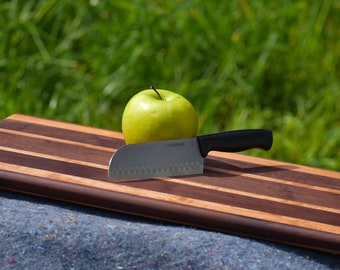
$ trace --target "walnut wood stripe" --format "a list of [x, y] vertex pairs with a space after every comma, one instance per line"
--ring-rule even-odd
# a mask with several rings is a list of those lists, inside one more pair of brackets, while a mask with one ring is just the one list
[[[235, 158], [228, 158], [217, 157], [213, 155], [209, 156], [205, 161], [205, 166], [213, 169], [211, 170], [220, 170], [220, 173], [216, 175], [216, 178], [227, 172], [223, 172], [224, 169], [234, 171], [240, 173], [246, 173], [260, 176], [269, 177], [283, 181], [287, 181], [287, 183], [297, 183], [309, 185], [319, 187], [323, 187], [332, 189], [336, 190], [340, 190], [340, 175], [338, 172], [338, 177], [335, 176], [314, 174], [309, 171], [297, 170], [300, 166], [295, 164], [282, 163], [279, 165], [274, 166], [269, 164], [268, 165], [262, 164], [257, 163], [258, 158], [254, 158], [252, 162], [244, 161], [239, 159], [240, 154], [234, 154], [232, 157], [235, 155]], [[230, 153], [226, 153], [225, 152], [226, 156], [230, 156]], [[248, 157], [243, 155], [241, 156]]]
[[[33, 134], [19, 131], [9, 130], [1, 128], [0, 127], [0, 132], [2, 133], [6, 133], [9, 135], [3, 135], [5, 140], [10, 136], [15, 136], [19, 139], [20, 135], [22, 138], [20, 139], [25, 140], [29, 140], [33, 139], [37, 140], [46, 141], [58, 142], [63, 143], [69, 145], [77, 145], [82, 147], [101, 150], [106, 151], [112, 151], [112, 148], [107, 147], [99, 146], [95, 144], [91, 144], [75, 141], [65, 139], [61, 139], [50, 136], [48, 136]], [[110, 139], [113, 141], [113, 138]], [[29, 142], [26, 143], [29, 144]]]
[[[121, 133], [108, 131], [90, 127], [86, 127], [68, 123], [59, 122], [57, 121], [17, 114], [10, 117], [2, 121], [2, 126], [6, 125], [6, 121], [14, 120], [18, 122], [19, 126], [18, 126], [21, 130], [23, 125], [27, 124], [23, 120], [31, 124], [27, 126], [35, 125], [45, 127], [42, 125], [53, 128], [53, 132], [48, 128], [46, 132], [49, 134], [56, 134], [56, 129], [60, 128], [62, 130], [67, 129], [75, 131], [76, 129], [77, 133], [80, 129], [92, 134], [97, 134], [102, 136], [105, 132], [109, 136], [116, 136], [108, 139], [114, 142], [119, 141], [118, 146], [111, 148], [116, 149], [122, 145], [123, 145], [123, 141], [116, 138], [122, 139], [123, 137]], [[281, 168], [284, 163], [260, 158], [250, 157], [244, 155], [232, 153], [233, 154], [225, 153], [213, 152], [211, 156], [221, 156], [228, 161], [225, 157], [231, 156], [230, 160], [235, 160], [243, 162], [250, 160], [253, 165], [255, 160], [257, 164], [262, 164], [268, 166], [268, 164], [274, 164]], [[294, 165], [294, 170], [301, 170], [305, 173], [306, 169], [312, 173], [320, 174], [320, 170], [312, 168], [300, 166], [299, 167]], [[326, 172], [320, 175], [324, 176], [335, 174], [336, 179], [340, 179], [340, 173], [323, 170], [321, 172]], [[70, 137], [70, 134], [68, 133], [64, 141], [68, 141], [67, 137]], [[287, 163], [288, 168], [292, 168], [292, 164]], [[334, 187], [340, 189], [340, 184], [337, 180], [338, 187]], [[90, 147], [97, 148], [92, 143]], [[214, 169], [210, 167], [210, 169], [219, 171], [219, 169]], [[322, 178], [321, 181], [325, 182], [325, 178]], [[329, 179], [326, 184], [329, 185]], [[87, 144], [84, 144], [85, 147]], [[287, 172], [284, 173], [287, 175]]]
[[[101, 180], [107, 181], [106, 176], [107, 166], [86, 162], [64, 158], [59, 158], [57, 157], [24, 151], [20, 151], [15, 149], [9, 149], [4, 147], [0, 147], [1, 150], [5, 150], [1, 154], [0, 160], [18, 164], [18, 165], [31, 163], [37, 167], [35, 168], [43, 168], [47, 166], [54, 171], [54, 168], [58, 163], [52, 160], [66, 162], [65, 165], [58, 165], [57, 167], [65, 171], [66, 167], [71, 169], [67, 173], [72, 175], [75, 172], [83, 172], [85, 171], [74, 166], [70, 166], [69, 163], [74, 164], [83, 165], [89, 167], [99, 168], [106, 171], [101, 173]], [[248, 191], [256, 191], [251, 185], [247, 190], [247, 191], [237, 190], [237, 187], [229, 188], [222, 187], [215, 185], [210, 185], [193, 182], [189, 180], [182, 180], [174, 178], [165, 178], [162, 180], [185, 185], [198, 187], [202, 187], [205, 189], [210, 189], [213, 191], [220, 191], [244, 196], [254, 198], [270, 201], [278, 202], [286, 204], [304, 207], [312, 209], [321, 210], [329, 212], [340, 213], [340, 209], [331, 208], [332, 204], [335, 200], [334, 199], [330, 201], [330, 207], [325, 207], [304, 202], [295, 201], [284, 198], [280, 198], [272, 196], [267, 196], [260, 193], [253, 193]], [[320, 201], [323, 203], [330, 198], [326, 198]], [[318, 194], [321, 199], [323, 198], [322, 194]], [[261, 184], [255, 182], [255, 186]], [[241, 182], [245, 182], [244, 177]], [[11, 151], [15, 153], [10, 154]]]
[[[72, 141], [45, 136], [32, 134], [0, 128], [0, 132], [8, 133], [8, 136], [2, 136], [6, 146], [16, 147], [15, 149], [21, 149], [23, 150], [28, 149], [27, 154], [32, 147], [36, 152], [32, 152], [34, 156], [38, 153], [43, 154], [50, 151], [55, 154], [55, 149], [64, 149], [65, 147], [49, 144], [47, 147], [46, 142], [51, 141], [58, 143], [64, 143], [79, 146], [79, 149], [72, 148], [71, 152], [63, 150], [61, 153], [66, 158], [71, 157], [73, 152], [77, 156], [89, 158], [102, 156], [103, 158], [100, 165], [105, 166], [107, 165], [110, 158], [116, 149], [104, 147]], [[340, 190], [318, 187], [319, 186], [301, 184], [294, 182], [270, 177], [247, 173], [207, 166], [205, 168], [213, 171], [227, 173], [235, 175], [241, 175], [266, 181], [270, 181], [278, 183], [282, 183], [286, 185], [290, 185], [308, 188], [323, 191], [340, 194]], [[92, 151], [79, 155], [84, 148], [101, 150], [105, 151], [101, 153], [96, 151]], [[12, 135], [17, 135], [17, 138], [12, 138]], [[325, 178], [321, 180], [325, 183]], [[59, 159], [57, 155], [55, 159]], [[22, 139], [18, 136], [24, 137]], [[35, 139], [40, 141], [34, 141]], [[329, 180], [327, 183], [330, 184]]]
[[1, 140], [0, 145], [10, 148], [14, 148], [19, 150], [30, 151], [34, 153], [38, 153], [79, 160], [87, 162], [96, 163], [103, 165], [107, 165], [113, 153], [111, 149], [99, 147], [92, 147], [92, 145], [88, 145], [80, 143], [73, 142], [69, 142], [64, 140], [54, 139], [50, 137], [40, 136], [37, 137], [33, 135], [9, 133], [0, 131]]
[[38, 175], [52, 181], [55, 180], [70, 183], [75, 183], [79, 185], [84, 186], [128, 194], [141, 197], [183, 205], [202, 208], [203, 209], [225, 213], [233, 214], [238, 216], [251, 217], [281, 224], [285, 224], [298, 227], [336, 234], [340, 234], [340, 226], [335, 226], [322, 223], [284, 216], [252, 210], [216, 203], [181, 196], [160, 192], [151, 191], [145, 192], [145, 189], [138, 188], [122, 185], [98, 181], [91, 179], [67, 175], [67, 174], [58, 173], [37, 169], [0, 162], [0, 166], [6, 171], [25, 171], [27, 175]]
[[37, 157], [40, 158], [49, 160], [53, 160], [71, 163], [81, 165], [108, 170], [108, 165], [102, 165], [100, 164], [83, 161], [78, 160], [74, 159], [66, 158], [38, 153], [30, 151], [21, 150], [17, 149], [4, 147], [0, 146], [0, 151], [1, 155], [5, 156], [9, 156], [12, 151], [12, 153], [21, 154], [27, 156]]
[[[244, 194], [240, 194], [232, 190], [227, 192], [225, 190], [207, 189], [206, 187], [198, 186], [180, 185], [176, 185], [155, 179], [150, 180], [125, 182], [123, 185], [144, 189], [146, 194], [151, 191], [162, 192], [166, 192], [169, 194], [184, 197], [201, 200], [201, 201], [217, 203], [249, 209], [257, 211], [262, 211], [284, 216], [304, 218], [306, 220], [321, 222], [336, 225], [340, 225], [340, 221], [336, 215], [319, 211], [318, 209], [308, 208], [303, 209], [301, 205], [295, 205], [291, 204], [289, 208], [280, 202], [273, 200], [269, 202], [259, 196], [254, 196], [250, 199], [245, 198]], [[90, 168], [70, 163], [51, 160], [23, 155], [16, 153], [6, 153], [0, 156], [0, 161], [18, 165], [29, 165], [31, 169], [37, 169], [42, 170], [48, 167], [50, 172], [79, 177], [92, 177], [89, 179], [94, 179], [103, 181], [107, 181], [107, 171]]]
[[340, 214], [340, 209], [335, 208], [335, 204], [333, 209], [332, 207], [325, 207], [318, 205], [301, 202], [292, 200], [269, 196], [251, 192], [243, 191], [232, 188], [226, 188], [213, 185], [204, 184], [196, 182], [192, 182], [185, 180], [174, 178], [162, 178], [162, 180], [170, 182], [177, 183], [183, 185], [187, 185], [206, 189], [210, 189], [215, 191], [219, 191], [232, 194], [235, 194], [247, 197], [260, 199], [268, 201], [269, 204], [270, 201], [277, 202], [284, 204], [302, 207], [329, 212]]
[[[295, 183], [287, 183], [287, 181], [282, 181], [275, 179], [267, 177], [260, 176], [252, 174], [248, 174], [240, 173], [234, 171], [228, 170], [224, 170], [213, 168], [211, 169], [214, 170], [221, 171], [224, 173], [228, 173], [241, 176], [245, 176], [262, 180], [276, 182], [280, 182], [286, 184], [290, 184], [294, 186], [301, 186], [307, 188], [313, 189], [316, 187], [305, 185], [299, 185]], [[100, 164], [91, 163], [83, 161], [77, 161], [76, 159], [62, 158], [61, 158], [57, 156], [53, 157], [52, 155], [47, 155], [40, 153], [31, 152], [31, 154], [31, 155], [36, 156], [46, 157], [50, 159], [62, 160], [67, 161], [74, 161], [74, 163], [81, 164], [86, 164], [90, 166], [101, 168], [107, 168], [107, 164], [109, 159], [109, 156], [107, 156], [107, 159], [104, 165]], [[332, 192], [336, 193], [340, 193], [340, 191], [336, 190], [320, 188], [315, 188], [318, 190]], [[323, 196], [317, 196], [320, 194], [315, 194], [317, 195], [310, 198], [320, 198], [321, 202], [324, 203], [328, 201], [326, 200], [330, 198], [323, 199]], [[18, 151], [21, 153], [30, 154], [30, 152], [28, 151], [24, 151], [16, 149], [13, 149], [13, 151]], [[38, 138], [45, 139], [45, 136], [37, 136]], [[9, 148], [8, 148], [4, 148], [2, 149], [9, 150]], [[281, 200], [279, 199], [275, 199], [274, 197], [274, 200]], [[310, 205], [307, 202], [306, 205]], [[234, 189], [236, 188], [238, 187], [234, 187]], [[303, 202], [302, 200], [301, 205]], [[283, 200], [285, 199], [280, 199]], [[332, 202], [335, 200], [331, 201]]]
[[39, 123], [27, 123], [17, 120], [7, 119], [1, 122], [2, 130], [5, 130], [9, 133], [26, 134], [27, 137], [29, 134], [37, 136], [42, 136], [49, 137], [57, 139], [65, 140], [65, 141], [82, 143], [95, 146], [107, 148], [119, 148], [125, 143], [123, 139], [119, 139], [112, 136], [111, 137], [107, 136], [100, 135], [87, 133], [79, 131], [64, 129], [60, 127], [56, 127], [46, 126]]
[[[7, 120], [13, 120], [22, 122], [27, 123], [43, 125], [48, 127], [65, 129], [75, 131], [103, 136], [111, 137], [120, 140], [124, 139], [122, 133], [108, 130], [90, 127], [69, 123], [52, 120], [31, 116], [19, 114], [15, 114], [2, 121], [2, 125]], [[247, 162], [252, 163], [256, 162], [257, 165], [274, 166], [281, 166], [285, 164], [291, 168], [292, 164], [284, 162], [255, 157], [235, 153], [231, 153], [211, 152], [210, 155], [213, 156], [225, 158], [233, 160], [237, 160], [243, 162]], [[326, 170], [299, 165], [294, 164], [294, 170], [297, 171], [307, 172], [316, 175], [333, 177], [335, 178], [340, 179], [340, 173], [338, 172]]]
[[42, 125], [48, 127], [65, 129], [66, 130], [76, 131], [91, 134], [110, 137], [120, 139], [124, 139], [122, 133], [114, 131], [111, 131], [103, 129], [90, 127], [85, 126], [71, 123], [67, 123], [43, 118], [25, 115], [19, 114], [15, 114], [2, 121], [5, 121], [9, 119], [12, 120], [20, 121], [24, 123], [37, 124]]
[[[229, 170], [223, 170], [224, 173], [228, 173], [236, 175], [252, 177], [250, 178], [255, 178], [263, 180], [278, 182], [276, 179], [268, 178], [270, 177], [257, 176], [252, 174], [239, 173]], [[79, 161], [74, 163], [81, 164], [87, 164], [94, 167], [105, 168], [106, 168], [108, 158], [105, 163], [105, 165], [101, 165], [95, 166], [94, 163], [90, 163]], [[326, 203], [329, 198], [323, 199], [323, 196], [317, 196], [320, 194], [316, 194], [316, 196], [311, 196], [313, 194], [309, 194], [310, 198], [320, 198], [320, 199], [322, 203]], [[35, 135], [31, 136], [36, 137], [42, 139], [48, 138], [45, 136]], [[62, 159], [57, 156], [53, 159], [60, 160], [73, 160], [68, 158]], [[306, 205], [313, 205], [307, 203], [302, 200], [300, 200], [300, 204], [304, 203]], [[330, 189], [327, 191], [331, 192], [338, 192], [340, 191]], [[39, 156], [39, 153], [33, 153], [33, 151], [31, 155]], [[50, 160], [54, 157], [50, 155], [46, 155]], [[64, 143], [64, 140], [60, 140], [52, 138], [50, 139], [57, 141], [63, 141]], [[28, 150], [23, 152], [20, 153], [22, 153], [29, 154]], [[328, 190], [326, 189], [322, 189], [318, 188], [319, 190], [326, 191]], [[310, 186], [302, 185], [304, 187], [310, 188]], [[219, 170], [215, 168], [214, 168], [211, 169], [217, 171]], [[279, 199], [275, 199], [274, 197], [274, 200], [281, 200]], [[79, 144], [83, 146], [85, 144]], [[41, 154], [42, 157], [45, 154]], [[331, 200], [331, 203], [335, 201]], [[22, 133], [18, 132], [20, 133], [18, 134], [24, 134]], [[104, 149], [106, 148], [101, 148]], [[238, 187], [233, 187], [236, 188]], [[285, 199], [280, 199], [283, 200]], [[321, 207], [323, 206], [318, 206]]]
[[243, 154], [211, 152], [205, 160], [205, 169], [203, 175], [170, 178], [131, 180], [110, 182], [107, 177], [108, 162], [114, 152], [125, 143], [121, 133], [23, 115], [14, 115], [0, 121], [0, 188], [6, 189], [118, 211], [191, 225], [282, 242], [322, 250], [340, 254], [340, 173], [293, 164], [248, 156]]
[[299, 172], [308, 173], [314, 175], [318, 175], [324, 177], [330, 177], [338, 179], [340, 179], [340, 172], [332, 171], [319, 168], [315, 168], [307, 166], [297, 164], [293, 164], [281, 161], [272, 160], [258, 157], [248, 156], [243, 154], [233, 153], [224, 153], [213, 151], [209, 154], [216, 157], [226, 158], [242, 162], [256, 163], [257, 165], [272, 166], [274, 167], [279, 166], [287, 166], [294, 170], [294, 171]]
[[249, 209], [256, 211], [261, 211], [283, 216], [299, 218], [311, 221], [313, 221], [340, 226], [339, 214], [324, 211], [320, 210], [302, 207], [301, 205], [288, 205], [278, 202], [265, 200], [261, 198], [252, 197], [252, 198], [241, 195], [234, 192], [230, 193], [198, 187], [185, 185], [178, 185], [178, 184], [165, 181], [149, 180], [143, 180], [145, 181], [126, 182], [123, 184], [133, 187], [145, 188], [145, 192], [153, 191], [160, 192], [166, 192], [170, 194], [184, 197], [188, 197], [206, 202], [209, 202]]
[[340, 240], [339, 235], [331, 233], [312, 230], [294, 226], [268, 222], [263, 220], [250, 218], [224, 213], [207, 210], [179, 204], [172, 204], [169, 208], [169, 203], [160, 201], [155, 202], [154, 200], [122, 193], [116, 193], [112, 197], [112, 192], [65, 182], [47, 181], [43, 178], [36, 176], [30, 176], [29, 181], [25, 175], [18, 175], [12, 172], [8, 172], [2, 171], [3, 181], [3, 185], [9, 190], [16, 191], [19, 185], [26, 194], [36, 195], [91, 206], [112, 210], [112, 206], [115, 205], [115, 211], [160, 219], [162, 220], [210, 229], [228, 233], [233, 233], [237, 232], [240, 235], [267, 240], [274, 240], [277, 242], [315, 249], [322, 251], [340, 254]]
[[258, 177], [250, 177], [253, 176], [246, 173], [242, 174], [233, 174], [233, 172], [227, 173], [221, 173], [221, 175], [217, 176], [215, 171], [206, 170], [203, 175], [203, 177], [193, 180], [196, 183], [201, 183], [205, 184], [208, 183], [215, 186], [237, 190], [255, 193], [260, 195], [264, 195], [280, 199], [296, 201], [302, 204], [304, 203], [332, 208], [338, 208], [339, 194], [327, 191], [332, 191], [331, 189], [327, 190], [325, 189], [319, 190], [309, 189], [313, 186], [297, 186], [284, 183], [286, 182], [266, 181], [269, 179]]
[[68, 162], [64, 160], [60, 160], [44, 158], [37, 156], [28, 155], [20, 153], [11, 152], [7, 152], [3, 150], [0, 150], [0, 162], [20, 166], [27, 169], [19, 171], [20, 173], [25, 174], [32, 169], [46, 170], [44, 169], [48, 168], [51, 173], [61, 173], [66, 175], [82, 177], [87, 177], [90, 179], [94, 179], [103, 181], [107, 181], [107, 170], [99, 167], [88, 166], [84, 164], [77, 164], [72, 162]]
[[282, 184], [297, 187], [307, 188], [308, 189], [322, 191], [336, 194], [340, 194], [340, 190], [333, 189], [317, 186], [305, 184], [298, 183], [296, 182], [279, 179], [271, 177], [253, 174], [248, 173], [244, 173], [232, 170], [224, 169], [213, 167], [205, 167], [206, 169], [210, 169], [214, 171], [225, 173], [238, 176], [245, 176], [250, 178], [259, 179], [263, 181], [265, 181]]
[[[191, 182], [187, 180], [183, 180], [172, 178], [165, 178], [162, 180], [171, 182], [178, 183], [182, 185], [186, 185], [200, 187], [214, 191], [219, 191], [228, 193], [233, 194], [241, 195], [247, 197], [265, 200], [267, 200], [269, 204], [271, 200], [272, 201], [290, 205], [294, 205], [311, 209], [326, 211], [327, 212], [340, 213], [339, 209], [324, 207], [319, 205], [315, 205], [307, 203], [294, 201], [281, 198], [272, 197], [255, 193], [240, 191], [236, 189], [225, 188], [221, 187]], [[56, 167], [61, 168], [63, 172], [67, 167], [70, 171], [67, 173], [72, 174], [75, 172], [88, 173], [89, 171], [86, 167], [90, 167], [99, 168], [103, 170], [101, 180], [107, 181], [106, 176], [107, 166], [104, 166], [96, 164], [76, 161], [77, 160], [63, 159], [56, 159], [56, 157], [37, 154], [35, 157], [40, 158], [46, 159], [45, 162], [36, 162], [36, 159], [29, 158], [29, 161], [34, 164], [38, 164], [43, 168], [48, 165], [53, 171], [57, 163], [52, 160], [67, 162], [65, 163], [68, 165], [59, 165]], [[27, 164], [27, 157], [23, 159], [24, 155], [31, 155], [33, 154], [30, 152], [26, 153], [25, 151], [16, 152], [14, 157], [10, 157], [9, 153], [5, 151], [0, 152], [1, 156], [9, 158], [13, 164], [13, 160], [15, 160], [22, 163]], [[72, 164], [84, 165], [85, 167], [80, 167], [80, 169]], [[1, 157], [0, 160], [5, 161]], [[49, 159], [50, 163], [46, 162]], [[7, 149], [2, 148], [3, 151]], [[18, 155], [19, 154], [25, 154], [23, 155]], [[82, 169], [86, 168], [86, 170]]]

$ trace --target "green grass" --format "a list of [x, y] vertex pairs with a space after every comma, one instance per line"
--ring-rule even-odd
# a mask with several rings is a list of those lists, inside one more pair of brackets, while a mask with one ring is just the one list
[[121, 114], [126, 103], [132, 95], [152, 85], [180, 93], [191, 101], [200, 115], [201, 134], [227, 130], [249, 128], [271, 128], [274, 133], [274, 147], [268, 152], [253, 150], [246, 153], [260, 156], [340, 171], [340, 35], [338, 30], [340, 23], [340, 2], [335, 0], [313, 1], [300, 0], [272, 1], [260, 0], [218, 1], [168, 0], [158, 1], [124, 0], [106, 1], [26, 0], [4, 0], [0, 4], [0, 119], [15, 113], [22, 113], [120, 131]]

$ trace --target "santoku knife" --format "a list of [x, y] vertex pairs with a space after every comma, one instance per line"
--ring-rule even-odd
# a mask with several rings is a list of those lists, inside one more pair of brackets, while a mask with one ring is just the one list
[[125, 179], [148, 178], [172, 176], [179, 176], [197, 174], [202, 174], [204, 167], [204, 159], [210, 151], [237, 152], [255, 148], [266, 150], [271, 148], [273, 141], [272, 131], [267, 129], [250, 129], [246, 130], [239, 130], [217, 133], [190, 138], [171, 140], [143, 143], [126, 145], [118, 149], [113, 155], [110, 161], [108, 174], [110, 179]]

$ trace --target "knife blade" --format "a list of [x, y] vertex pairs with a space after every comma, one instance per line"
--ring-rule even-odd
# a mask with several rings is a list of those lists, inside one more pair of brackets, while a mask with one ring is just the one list
[[203, 173], [204, 165], [204, 159], [210, 151], [237, 152], [256, 148], [264, 150], [269, 150], [273, 142], [273, 135], [271, 130], [267, 129], [248, 129], [246, 130], [238, 130], [205, 135], [192, 138], [169, 140], [136, 144], [128, 144], [118, 149], [112, 156], [109, 163], [108, 175], [110, 179], [130, 179], [179, 176], [190, 175]]

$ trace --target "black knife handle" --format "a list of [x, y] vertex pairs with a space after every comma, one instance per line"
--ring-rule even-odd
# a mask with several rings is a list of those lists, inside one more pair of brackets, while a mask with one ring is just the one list
[[256, 148], [264, 150], [269, 150], [273, 143], [273, 135], [271, 130], [265, 129], [250, 129], [246, 130], [238, 130], [218, 133], [206, 135], [199, 136], [197, 137], [200, 150], [202, 157], [206, 157], [210, 151], [215, 150], [215, 151], [232, 152], [237, 152], [251, 149]]

